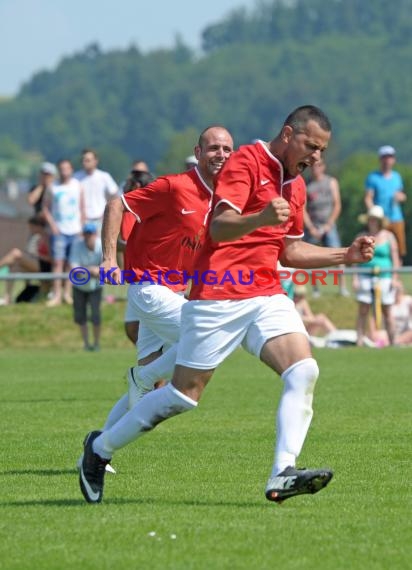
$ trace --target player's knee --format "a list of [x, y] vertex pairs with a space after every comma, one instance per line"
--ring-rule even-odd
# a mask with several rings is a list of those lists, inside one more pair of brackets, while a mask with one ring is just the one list
[[319, 376], [319, 369], [316, 360], [312, 358], [306, 358], [291, 365], [288, 369], [283, 372], [282, 377], [286, 385], [293, 389], [296, 388], [303, 388], [306, 393], [310, 393], [314, 390], [316, 382]]

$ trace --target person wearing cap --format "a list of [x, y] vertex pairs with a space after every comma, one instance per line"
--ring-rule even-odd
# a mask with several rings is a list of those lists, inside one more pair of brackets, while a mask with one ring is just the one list
[[42, 162], [39, 172], [39, 179], [38, 183], [31, 187], [27, 196], [27, 201], [34, 209], [34, 214], [40, 214], [42, 210], [44, 196], [47, 188], [51, 187], [57, 174], [57, 169], [53, 163], [49, 162]]
[[[369, 261], [358, 266], [370, 269], [370, 273], [363, 273], [355, 274], [353, 280], [353, 287], [356, 292], [356, 298], [358, 302], [357, 328], [358, 346], [362, 346], [366, 335], [367, 319], [373, 305], [379, 303], [378, 310], [381, 309], [385, 328], [390, 344], [394, 344], [394, 326], [390, 307], [395, 303], [395, 294], [398, 278], [395, 270], [399, 267], [400, 263], [397, 241], [392, 232], [385, 229], [386, 221], [383, 208], [378, 205], [373, 205], [366, 214], [359, 217], [359, 221], [366, 223], [367, 229], [361, 235], [373, 236], [375, 240], [375, 248], [373, 258]], [[377, 328], [372, 317], [372, 329]]]
[[[90, 222], [86, 222], [83, 227], [83, 237], [74, 243], [70, 256], [70, 269], [81, 268], [78, 277], [87, 276], [87, 270], [91, 276], [84, 284], [82, 279], [78, 279], [79, 283], [73, 282], [73, 310], [74, 322], [79, 325], [84, 345], [84, 350], [93, 351], [98, 351], [99, 347], [101, 327], [101, 314], [102, 286], [99, 279], [99, 267], [102, 257], [102, 249], [101, 240], [97, 235], [97, 226]], [[93, 328], [93, 345], [89, 341], [89, 329], [87, 319], [88, 307], [90, 307], [90, 318]]]
[[397, 240], [400, 256], [403, 257], [407, 254], [405, 231], [405, 224], [401, 204], [405, 202], [407, 198], [403, 188], [403, 181], [401, 175], [393, 169], [396, 159], [396, 152], [393, 146], [385, 145], [378, 149], [378, 155], [380, 163], [380, 169], [372, 172], [368, 175], [365, 184], [365, 204], [368, 211], [374, 205], [382, 206], [385, 218], [389, 221], [388, 229], [393, 232]]

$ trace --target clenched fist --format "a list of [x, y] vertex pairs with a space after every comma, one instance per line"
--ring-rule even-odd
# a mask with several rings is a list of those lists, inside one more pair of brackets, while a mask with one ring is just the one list
[[375, 241], [374, 237], [370, 236], [361, 236], [356, 238], [347, 251], [345, 258], [345, 264], [359, 263], [363, 263], [369, 261], [373, 258], [375, 245]]
[[277, 225], [281, 224], [285, 222], [289, 219], [290, 214], [290, 210], [289, 203], [283, 198], [276, 198], [267, 204], [267, 205], [261, 212], [260, 214], [262, 225]]

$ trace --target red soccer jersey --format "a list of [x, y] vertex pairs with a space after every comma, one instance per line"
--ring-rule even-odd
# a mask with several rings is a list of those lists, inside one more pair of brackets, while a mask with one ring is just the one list
[[284, 182], [283, 166], [269, 151], [265, 144], [260, 141], [256, 144], [244, 146], [233, 153], [224, 166], [216, 181], [214, 208], [225, 202], [241, 214], [246, 215], [259, 212], [274, 198], [282, 197], [288, 201], [290, 206], [290, 216], [287, 222], [277, 226], [262, 227], [231, 242], [213, 242], [208, 232], [203, 248], [196, 261], [197, 278], [193, 283], [189, 299], [241, 299], [264, 295], [284, 293], [275, 272], [279, 255], [285, 238], [303, 238], [303, 213], [306, 196], [306, 186], [301, 176]]
[[126, 243], [132, 230], [136, 222], [136, 216], [129, 211], [127, 209], [123, 214], [121, 225], [120, 234], [120, 238]]
[[183, 173], [159, 178], [147, 186], [132, 191], [121, 197], [126, 207], [133, 214], [137, 220], [128, 238], [125, 253], [125, 269], [135, 272], [133, 281], [154, 283], [164, 285], [175, 291], [182, 291], [188, 286], [183, 272], [192, 273], [195, 259], [204, 242], [206, 221], [211, 210], [213, 192], [203, 180], [198, 170], [195, 168]]

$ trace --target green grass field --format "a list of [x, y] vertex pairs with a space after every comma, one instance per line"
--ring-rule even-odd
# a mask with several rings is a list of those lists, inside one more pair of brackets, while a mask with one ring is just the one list
[[106, 347], [99, 353], [84, 353], [69, 344], [69, 348], [9, 348], [0, 355], [1, 385], [1, 528], [0, 567], [8, 570], [73, 569], [243, 569], [248, 570], [273, 569], [405, 569], [411, 567], [410, 514], [411, 510], [410, 471], [412, 382], [410, 349], [359, 349], [323, 350], [316, 353], [321, 368], [312, 427], [299, 465], [331, 467], [335, 470], [335, 478], [321, 494], [292, 499], [279, 506], [265, 500], [263, 492], [272, 461], [274, 415], [281, 383], [266, 367], [239, 350], [218, 370], [198, 409], [163, 424], [152, 433], [117, 454], [113, 463], [119, 474], [107, 475], [104, 502], [99, 505], [87, 505], [80, 494], [75, 466], [85, 432], [101, 426], [107, 411], [124, 389], [122, 374], [134, 357], [131, 347]]

